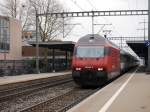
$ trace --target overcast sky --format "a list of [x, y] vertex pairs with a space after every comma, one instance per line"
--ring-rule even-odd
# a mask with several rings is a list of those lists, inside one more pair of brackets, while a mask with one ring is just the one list
[[[70, 11], [82, 11], [101, 10], [141, 10], [147, 10], [148, 8], [148, 0], [58, 0]], [[143, 24], [139, 24], [139, 22], [143, 22], [145, 18], [147, 22], [147, 16], [133, 16], [129, 17], [125, 16], [121, 17], [117, 16], [119, 17], [95, 17], [95, 23], [105, 24], [106, 23], [112, 23], [112, 25], [111, 26], [107, 26], [103, 29], [106, 30], [112, 30], [111, 34], [108, 36], [144, 36], [143, 31], [137, 30], [143, 28], [144, 25]], [[83, 25], [77, 26], [75, 27], [71, 34], [71, 35], [68, 36], [67, 40], [72, 40], [76, 41], [82, 36], [88, 33], [91, 33], [91, 18], [73, 18], [72, 23], [80, 23]], [[101, 26], [95, 26], [95, 31], [93, 32], [97, 33], [101, 28]], [[100, 32], [101, 35], [103, 35], [103, 32]]]
[[[83, 11], [100, 10], [104, 11], [107, 10], [138, 10], [148, 9], [148, 0], [56, 0], [59, 1], [64, 6], [66, 10], [71, 11]], [[144, 36], [143, 31], [137, 30], [143, 28], [144, 25], [143, 24], [139, 24], [139, 22], [143, 22], [145, 18], [147, 22], [147, 16], [123, 16], [119, 16], [117, 17], [95, 17], [94, 19], [94, 23], [103, 24], [111, 24], [113, 25], [104, 27], [104, 30], [112, 30], [111, 34], [108, 36]], [[76, 41], [81, 37], [92, 32], [91, 21], [93, 19], [89, 18], [85, 18], [74, 18], [72, 19], [72, 23], [79, 23], [82, 25], [75, 26], [75, 27], [71, 33], [66, 39], [67, 40]], [[95, 26], [94, 29], [95, 29], [94, 32], [97, 33], [99, 32], [102, 26]], [[103, 35], [104, 35], [104, 33], [102, 31], [98, 34]], [[0, 2], [4, 1], [5, 0], [0, 0]]]
[[[86, 11], [97, 10], [101, 11], [110, 10], [147, 10], [148, 8], [148, 0], [58, 0], [70, 11]], [[113, 25], [104, 27], [104, 30], [112, 30], [111, 34], [107, 35], [110, 36], [121, 36], [126, 37], [130, 36], [135, 37], [144, 37], [144, 31], [136, 29], [143, 29], [144, 27], [144, 25], [143, 24], [139, 24], [139, 22], [143, 22], [145, 18], [145, 21], [148, 21], [148, 16], [119, 16], [117, 17], [95, 17], [94, 20], [95, 20], [94, 23], [107, 24], [111, 24]], [[72, 23], [81, 23], [81, 25], [74, 28], [72, 32], [65, 40], [77, 41], [79, 38], [87, 34], [91, 33], [92, 29], [91, 24], [91, 18], [73, 18]], [[95, 31], [93, 32], [97, 33], [101, 28], [101, 26], [96, 26], [94, 27]], [[115, 43], [119, 45], [120, 41], [112, 41]], [[132, 52], [133, 51], [129, 48], [125, 49]], [[103, 35], [104, 35], [103, 31], [98, 34]], [[146, 24], [146, 27], [148, 27], [148, 24]], [[146, 32], [146, 37], [147, 35], [147, 30]], [[125, 41], [122, 43], [126, 43]]]
[[[56, 0], [58, 1], [64, 6], [66, 10], [71, 11], [89, 11], [96, 10], [100, 11], [115, 10], [141, 10], [147, 10], [148, 8], [148, 0]], [[139, 22], [143, 22], [145, 18], [146, 22], [147, 20], [147, 16], [118, 16], [116, 17], [95, 17], [94, 19], [94, 23], [97, 24], [111, 24], [113, 25], [104, 27], [104, 30], [112, 30], [111, 34], [107, 35], [110, 36], [131, 36], [140, 37], [144, 35], [144, 32], [136, 29], [141, 29], [145, 26], [143, 24], [139, 24]], [[75, 26], [70, 35], [69, 34], [67, 38], [63, 39], [66, 40], [76, 41], [83, 36], [92, 32], [91, 21], [92, 20], [90, 17], [88, 18], [83, 17], [85, 18], [72, 18], [71, 24], [72, 23], [79, 23], [82, 25]], [[98, 33], [102, 26], [95, 26], [94, 29], [95, 29], [94, 32], [97, 33]], [[103, 35], [104, 35], [104, 33], [102, 31], [98, 34]], [[4, 0], [0, 0], [1, 3]], [[119, 41], [113, 41], [117, 43]], [[147, 28], [147, 23], [146, 26]]]

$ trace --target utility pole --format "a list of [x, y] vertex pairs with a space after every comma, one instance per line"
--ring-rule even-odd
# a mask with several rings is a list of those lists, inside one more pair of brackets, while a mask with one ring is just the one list
[[92, 32], [94, 38], [94, 12], [92, 10]]
[[123, 37], [120, 38], [121, 44], [120, 48], [121, 46], [121, 50], [123, 47], [122, 43], [123, 44], [122, 40], [124, 39], [122, 39]]
[[13, 1], [15, 2], [14, 5], [14, 11], [13, 14], [14, 12], [14, 17], [17, 18], [17, 0]]
[[63, 16], [63, 38], [65, 38], [65, 34], [64, 36], [65, 30], [65, 19], [64, 21], [65, 18]]
[[[65, 38], [65, 17], [64, 16], [62, 17], [63, 21], [63, 38]], [[64, 15], [64, 11], [63, 9], [63, 13]]]
[[144, 42], [146, 40], [145, 35], [145, 30], [146, 30], [145, 26], [147, 22], [146, 23], [144, 18], [144, 22], [140, 22], [144, 24]]
[[[4, 61], [6, 61], [7, 48], [6, 46], [7, 44], [7, 40], [4, 38], [3, 37], [2, 41], [4, 49]], [[7, 37], [6, 36], [6, 38], [7, 38]]]
[[149, 23], [145, 21], [145, 18], [143, 22], [139, 22], [139, 24], [143, 24], [144, 26], [144, 28], [142, 29], [136, 29], [139, 30], [143, 30], [144, 32], [144, 42], [146, 39], [146, 32], [147, 28], [146, 27], [146, 23]]
[[[148, 40], [150, 43], [150, 0], [148, 0]], [[150, 71], [150, 46], [148, 46], [148, 66], [147, 70]]]
[[38, 11], [36, 9], [36, 72], [37, 74], [40, 73], [39, 68], [39, 36], [38, 35], [39, 33], [38, 28], [39, 30], [39, 26], [38, 23], [39, 25], [38, 18]]

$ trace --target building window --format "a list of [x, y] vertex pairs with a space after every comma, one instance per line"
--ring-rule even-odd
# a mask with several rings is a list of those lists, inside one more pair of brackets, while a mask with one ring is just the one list
[[9, 26], [9, 22], [8, 18], [1, 18], [0, 16], [0, 52], [8, 52], [8, 51], [10, 48], [10, 35]]

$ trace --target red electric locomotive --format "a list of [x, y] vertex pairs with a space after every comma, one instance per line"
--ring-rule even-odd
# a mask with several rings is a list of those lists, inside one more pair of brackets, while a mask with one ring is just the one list
[[105, 38], [97, 34], [89, 34], [79, 39], [79, 40], [76, 44], [74, 50], [73, 58], [72, 63], [72, 75], [75, 82], [81, 86], [95, 86], [100, 85], [109, 80], [119, 75], [121, 70], [120, 61], [120, 49], [114, 44]]

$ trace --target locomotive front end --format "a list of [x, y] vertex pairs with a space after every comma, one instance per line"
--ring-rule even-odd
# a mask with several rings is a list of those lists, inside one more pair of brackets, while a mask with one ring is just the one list
[[105, 49], [104, 46], [79, 46], [75, 47], [73, 59], [72, 64], [72, 74], [74, 81], [78, 84], [82, 86], [97, 86], [103, 84], [107, 79], [107, 74], [105, 64], [106, 63], [106, 59], [104, 49]]

